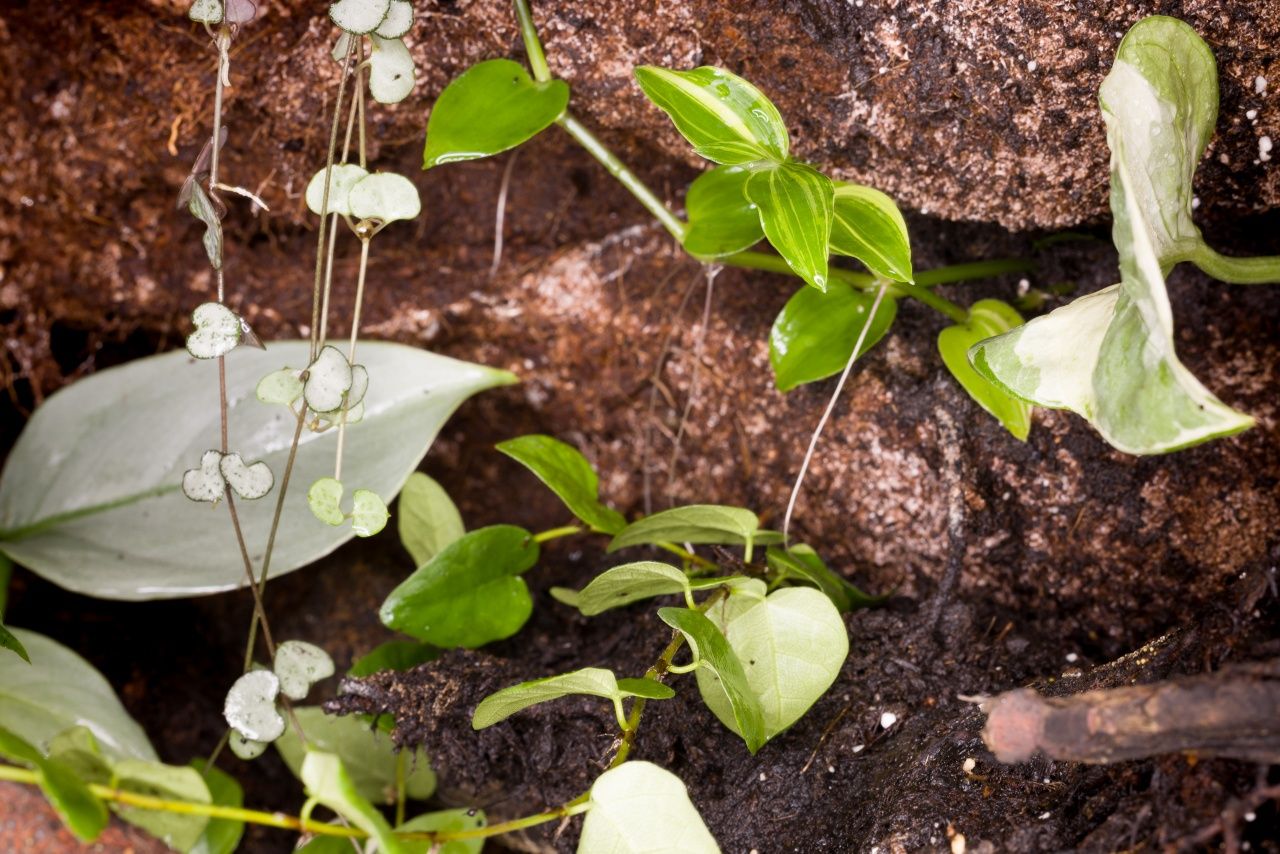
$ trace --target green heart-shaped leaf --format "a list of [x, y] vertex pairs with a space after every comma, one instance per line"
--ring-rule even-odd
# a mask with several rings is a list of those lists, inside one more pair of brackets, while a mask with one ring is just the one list
[[897, 302], [890, 298], [882, 298], [873, 318], [869, 312], [875, 300], [874, 295], [861, 291], [842, 281], [832, 279], [825, 294], [810, 287], [801, 287], [786, 304], [775, 320], [770, 333], [770, 360], [778, 389], [785, 392], [801, 384], [812, 382], [840, 373], [848, 362], [854, 346], [870, 317], [870, 325], [859, 353], [859, 357], [884, 338], [896, 318]]
[[[706, 670], [715, 679], [703, 693], [704, 700], [723, 722], [742, 737], [751, 753], [755, 754], [767, 739], [765, 721], [759, 696], [751, 690], [741, 661], [719, 628], [705, 615], [696, 610], [684, 608], [663, 608], [658, 611], [659, 618], [683, 634], [691, 649], [699, 672]], [[700, 690], [705, 682], [710, 676], [699, 677]], [[730, 713], [727, 719], [723, 714], [726, 710]]]
[[285, 721], [275, 705], [280, 691], [280, 680], [273, 672], [264, 670], [251, 670], [238, 678], [226, 696], [224, 707], [224, 718], [233, 729], [248, 740], [269, 742], [273, 741], [285, 731]]
[[[305, 192], [305, 200], [308, 207], [313, 213], [320, 215], [322, 211], [346, 215], [351, 215], [349, 200], [351, 187], [369, 174], [365, 169], [355, 164], [335, 164], [331, 170], [320, 169], [309, 182]], [[328, 203], [326, 208], [325, 201], [325, 181], [327, 172], [332, 175], [328, 188]]]
[[264, 403], [273, 404], [292, 405], [303, 393], [303, 384], [300, 378], [301, 371], [295, 370], [287, 367], [268, 374], [261, 379], [255, 389], [255, 396]]
[[411, 28], [414, 21], [414, 14], [411, 0], [391, 0], [387, 15], [375, 31], [373, 35], [386, 39], [400, 38], [406, 35]]
[[324, 477], [313, 482], [308, 491], [307, 496], [308, 504], [313, 515], [321, 521], [332, 526], [341, 525], [346, 518], [341, 509], [340, 503], [344, 490], [342, 483], [331, 477]]
[[181, 481], [183, 494], [192, 501], [216, 503], [225, 495], [226, 482], [221, 470], [222, 453], [216, 450], [208, 450], [202, 455], [199, 468], [185, 471]]
[[224, 305], [216, 302], [207, 302], [197, 307], [190, 316], [195, 329], [187, 338], [186, 345], [189, 353], [197, 359], [213, 359], [224, 355], [236, 347], [240, 342], [242, 334], [241, 318]]
[[624, 517], [600, 501], [598, 491], [598, 476], [585, 457], [575, 448], [549, 436], [533, 434], [505, 441], [496, 446], [499, 451], [516, 460], [530, 470], [560, 498], [574, 515], [600, 533], [615, 534], [626, 525]]
[[384, 625], [436, 646], [472, 648], [513, 635], [525, 624], [533, 608], [525, 582], [518, 576], [533, 566], [539, 557], [539, 547], [528, 530], [508, 525], [497, 525], [473, 531], [458, 539], [413, 573], [388, 596], [379, 610]]
[[981, 375], [969, 362], [968, 351], [981, 342], [1021, 326], [1024, 321], [1015, 309], [1003, 301], [987, 299], [976, 303], [969, 309], [969, 322], [944, 328], [938, 335], [938, 348], [945, 365], [970, 396], [997, 419], [1016, 438], [1025, 441], [1030, 431], [1032, 406]]
[[333, 675], [335, 671], [334, 664], [329, 655], [320, 647], [301, 641], [292, 640], [283, 642], [277, 646], [272, 668], [279, 681], [280, 692], [294, 700], [304, 700], [312, 685]]
[[600, 775], [591, 787], [590, 808], [586, 814], [577, 850], [578, 854], [609, 852], [613, 854], [720, 854], [720, 849], [690, 799], [685, 784], [675, 775], [647, 761], [628, 761]]
[[465, 528], [458, 510], [443, 488], [427, 475], [416, 472], [409, 477], [400, 493], [398, 512], [398, 532], [402, 543], [413, 559], [416, 567], [423, 565], [447, 546], [465, 534]]
[[320, 352], [307, 370], [308, 377], [304, 385], [304, 397], [309, 408], [318, 413], [329, 413], [340, 409], [353, 382], [352, 368], [346, 357], [335, 347], [329, 345], [322, 348]]
[[730, 165], [766, 160], [782, 163], [788, 159], [789, 141], [786, 126], [776, 108], [753, 84], [721, 68], [705, 66], [688, 71], [678, 71], [652, 66], [642, 66], [635, 69], [635, 76], [646, 96], [670, 117], [680, 132], [701, 156], [718, 163]]
[[274, 484], [274, 478], [270, 468], [263, 460], [246, 465], [239, 453], [230, 453], [222, 456], [219, 465], [220, 471], [227, 485], [241, 498], [248, 500], [255, 500], [269, 494]]
[[563, 81], [534, 82], [521, 64], [505, 59], [496, 59], [477, 63], [451, 82], [441, 94], [431, 112], [428, 124], [423, 168], [428, 169], [441, 164], [485, 157], [516, 147], [545, 129], [564, 113], [569, 99], [569, 86]]
[[391, 0], [337, 0], [330, 5], [329, 15], [334, 24], [348, 33], [357, 34], [366, 34], [375, 31], [389, 14]]
[[353, 500], [352, 523], [356, 536], [363, 537], [373, 536], [383, 530], [389, 518], [389, 513], [384, 501], [375, 493], [369, 490], [358, 489], [353, 492]]
[[828, 283], [828, 258], [834, 211], [834, 189], [831, 181], [825, 175], [804, 164], [790, 162], [753, 171], [746, 182], [744, 191], [747, 199], [756, 205], [765, 235], [795, 273], [820, 291], [826, 291]]
[[382, 37], [374, 34], [371, 38], [372, 51], [368, 60], [370, 73], [369, 78], [369, 90], [373, 98], [380, 103], [389, 104], [399, 103], [411, 93], [415, 85], [416, 71], [412, 56], [402, 39], [398, 37]]
[[749, 248], [762, 239], [764, 235], [757, 207], [745, 197], [745, 184], [751, 173], [751, 169], [741, 166], [719, 166], [702, 174], [691, 184], [686, 197], [686, 206], [689, 223], [683, 242], [684, 248], [695, 256], [705, 258], [718, 258]]
[[418, 216], [421, 210], [419, 195], [413, 183], [403, 176], [392, 173], [375, 173], [362, 178], [350, 188], [349, 203], [352, 216], [359, 219], [374, 219], [387, 223], [398, 220], [410, 220]]
[[834, 216], [830, 240], [831, 252], [856, 258], [866, 265], [872, 273], [895, 281], [908, 282], [913, 281], [910, 243], [906, 224], [897, 206], [889, 196], [873, 188], [845, 182], [834, 182]]

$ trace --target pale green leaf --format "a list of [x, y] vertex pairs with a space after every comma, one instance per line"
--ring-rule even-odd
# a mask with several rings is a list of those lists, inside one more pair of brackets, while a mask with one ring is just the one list
[[669, 594], [683, 594], [691, 602], [692, 590], [689, 580], [684, 572], [668, 564], [651, 561], [641, 561], [618, 566], [605, 571], [595, 578], [573, 597], [573, 606], [577, 608], [586, 616], [593, 616], [615, 607], [619, 607], [641, 600]]
[[385, 819], [370, 803], [368, 799], [361, 796], [339, 757], [335, 754], [313, 749], [306, 752], [299, 773], [309, 796], [368, 833], [378, 844], [380, 854], [405, 854], [405, 849], [394, 835]]
[[717, 505], [691, 505], [659, 512], [633, 523], [617, 534], [608, 546], [609, 553], [631, 546], [665, 543], [682, 543], [743, 545], [751, 543], [759, 528], [759, 520], [755, 513], [742, 508]]
[[[225, 516], [186, 499], [180, 491], [181, 474], [219, 435], [217, 364], [192, 361], [184, 350], [96, 373], [49, 398], [35, 413], [10, 454], [0, 481], [0, 548], [18, 562], [69, 589], [104, 598], [146, 599], [207, 594], [244, 586], [245, 570]], [[515, 380], [510, 374], [394, 344], [371, 342], [361, 344], [362, 359], [379, 381], [365, 402], [366, 416], [358, 429], [347, 430], [344, 463], [371, 491], [391, 497], [417, 466], [442, 423], [463, 400], [478, 391]], [[282, 363], [307, 364], [308, 342], [273, 342], [270, 353], [242, 348], [226, 361], [230, 416], [243, 458], [264, 460], [276, 472], [284, 469], [296, 422], [279, 408], [261, 405], [253, 394], [259, 378]], [[301, 493], [285, 503], [271, 568], [272, 578], [313, 562], [354, 536], [348, 525], [331, 528], [317, 525]], [[304, 432], [293, 474], [294, 483], [308, 484], [332, 472], [337, 431], [321, 434]], [[273, 507], [241, 511], [240, 519], [252, 557], [258, 561], [270, 530]]]
[[1005, 388], [983, 377], [969, 362], [968, 353], [971, 348], [984, 340], [1007, 332], [1022, 325], [1022, 318], [1013, 307], [999, 300], [983, 299], [970, 306], [968, 322], [950, 326], [940, 331], [937, 341], [939, 351], [945, 365], [973, 400], [993, 416], [1016, 438], [1025, 442], [1030, 430], [1032, 408], [1024, 400], [1008, 393]]
[[352, 216], [359, 219], [373, 219], [386, 223], [399, 220], [412, 220], [422, 211], [417, 187], [408, 178], [394, 173], [375, 173], [362, 178], [352, 185], [348, 199]]
[[356, 164], [336, 164], [332, 167], [328, 190], [328, 202], [326, 207], [325, 200], [325, 182], [327, 170], [323, 168], [312, 177], [305, 191], [305, 200], [308, 207], [313, 213], [320, 214], [322, 210], [332, 213], [351, 215], [349, 200], [350, 189], [355, 183], [368, 175], [368, 171]]
[[339, 505], [344, 491], [343, 485], [331, 477], [323, 477], [312, 483], [307, 492], [307, 500], [309, 508], [315, 518], [331, 526], [340, 526], [346, 518]]
[[705, 66], [688, 71], [679, 71], [652, 66], [642, 66], [635, 69], [636, 78], [647, 97], [668, 115], [681, 133], [701, 156], [721, 164], [743, 164], [759, 160], [786, 161], [789, 151], [789, 139], [785, 125], [778, 111], [763, 93], [749, 82], [721, 68]]
[[906, 224], [895, 202], [883, 192], [870, 187], [844, 182], [834, 182], [834, 215], [830, 243], [831, 252], [857, 258], [874, 274], [896, 281], [909, 282], [913, 280], [910, 243]]
[[[473, 715], [472, 726], [477, 730], [491, 726], [526, 708], [572, 695], [586, 695], [600, 697], [612, 702], [621, 723], [622, 717], [622, 699], [637, 695], [633, 690], [621, 688], [612, 671], [600, 668], [585, 668], [573, 672], [524, 682], [491, 694], [479, 703]], [[631, 689], [639, 686], [646, 698], [661, 699], [669, 698], [675, 694], [669, 687], [650, 680], [642, 680], [656, 687], [631, 685]]]
[[375, 535], [383, 530], [389, 518], [389, 513], [383, 500], [374, 492], [364, 489], [358, 489], [353, 492], [352, 526], [356, 535], [360, 537], [367, 537]]
[[499, 451], [519, 462], [531, 471], [559, 497], [574, 515], [600, 533], [615, 534], [626, 526], [625, 519], [616, 511], [600, 502], [598, 490], [598, 476], [585, 457], [575, 448], [549, 436], [535, 434], [523, 436], [502, 442], [496, 446]]
[[465, 528], [458, 510], [443, 488], [436, 481], [424, 474], [416, 472], [409, 477], [401, 491], [397, 515], [399, 538], [413, 559], [415, 566], [421, 566], [465, 533]]
[[397, 36], [385, 37], [376, 34], [371, 37], [372, 51], [369, 57], [369, 88], [371, 96], [380, 103], [387, 104], [399, 103], [411, 93], [415, 85], [416, 71], [412, 56], [402, 39]]
[[700, 611], [684, 608], [663, 608], [658, 611], [659, 618], [683, 634], [691, 650], [698, 674], [705, 672], [712, 677], [709, 682], [706, 675], [699, 675], [699, 687], [708, 706], [732, 730], [741, 736], [752, 754], [756, 753], [768, 738], [760, 696], [750, 687], [744, 671], [744, 665], [726, 639], [720, 628]]
[[92, 666], [69, 649], [42, 635], [13, 627], [14, 634], [30, 654], [30, 665], [13, 656], [0, 656], [0, 726], [38, 747], [48, 745], [57, 735], [74, 726], [83, 726], [92, 732], [104, 756], [113, 761], [128, 758], [155, 760], [157, 756], [142, 730], [123, 708], [110, 685]]
[[528, 530], [508, 525], [497, 525], [470, 532], [444, 549], [393, 590], [381, 606], [380, 617], [386, 626], [438, 647], [475, 647], [516, 634], [531, 614], [532, 604], [525, 581], [518, 576], [532, 567], [539, 557], [539, 547]]
[[[487, 818], [483, 810], [459, 808], [428, 813], [417, 817], [398, 827], [396, 831], [411, 832], [456, 832], [486, 827]], [[403, 844], [407, 854], [481, 854], [485, 842], [484, 838], [446, 841], [433, 848], [431, 842], [406, 840]]]
[[688, 226], [683, 242], [684, 248], [692, 255], [703, 258], [718, 258], [749, 248], [761, 240], [764, 234], [756, 206], [746, 198], [744, 188], [752, 170], [742, 166], [719, 166], [702, 174], [690, 185], [686, 198]]
[[[426, 757], [420, 750], [398, 752], [389, 734], [354, 716], [343, 717], [325, 714], [320, 707], [295, 707], [294, 711], [313, 748], [332, 753], [340, 758], [358, 794], [375, 804], [390, 805], [396, 801], [396, 768], [398, 760], [404, 763], [407, 796], [414, 800], [427, 800], [436, 790], [436, 777]], [[295, 775], [299, 775], [307, 750], [291, 727], [274, 745]]]
[[334, 24], [348, 33], [363, 34], [374, 32], [388, 15], [391, 0], [336, 0], [330, 5], [329, 15]]
[[564, 113], [569, 99], [569, 86], [563, 81], [534, 82], [521, 64], [505, 59], [496, 59], [477, 63], [451, 82], [441, 94], [432, 109], [428, 123], [423, 168], [427, 169], [442, 164], [490, 156], [518, 146], [549, 126]]
[[780, 581], [796, 581], [813, 585], [827, 595], [841, 612], [877, 605], [885, 601], [889, 595], [873, 596], [867, 594], [830, 569], [810, 546], [799, 544], [788, 549], [768, 548], [767, 561], [770, 568], [777, 573]]
[[[848, 639], [843, 620], [831, 599], [819, 591], [805, 586], [777, 589], [763, 600], [736, 612], [709, 611], [709, 618], [723, 632], [744, 670], [749, 691], [758, 701], [762, 710], [765, 740], [772, 738], [798, 720], [833, 684], [848, 653]], [[740, 723], [734, 709], [726, 702], [726, 693], [719, 674], [700, 667], [696, 676], [704, 701], [727, 727], [739, 732]]]
[[590, 795], [590, 807], [585, 818], [577, 850], [578, 854], [718, 854], [720, 850], [689, 797], [684, 783], [673, 774], [649, 762], [628, 761], [602, 774], [593, 784]]
[[[113, 766], [114, 787], [129, 792], [164, 799], [206, 805], [212, 803], [212, 796], [204, 779], [198, 771], [190, 767], [171, 766], [153, 761], [126, 759]], [[209, 822], [208, 816], [149, 809], [117, 804], [116, 811], [123, 820], [142, 828], [168, 845], [181, 851], [190, 851], [202, 837]]]
[[260, 380], [255, 390], [255, 394], [261, 402], [270, 404], [291, 405], [303, 394], [303, 384], [300, 378], [301, 371], [295, 370], [287, 367], [267, 374]]
[[826, 291], [828, 284], [828, 259], [834, 214], [834, 192], [832, 182], [825, 175], [804, 164], [790, 162], [753, 171], [745, 185], [745, 197], [757, 207], [763, 229], [770, 242], [795, 273], [820, 291]]
[[55, 759], [71, 768], [78, 778], [88, 783], [109, 785], [111, 777], [111, 768], [91, 730], [83, 726], [74, 726], [54, 736], [49, 742], [46, 752], [50, 758]]
[[869, 318], [871, 323], [859, 352], [859, 357], [884, 338], [896, 318], [897, 302], [890, 298], [882, 298], [873, 318], [870, 313], [875, 295], [861, 291], [842, 281], [830, 280], [826, 294], [807, 286], [798, 289], [776, 318], [770, 333], [770, 360], [778, 389], [784, 391], [840, 373], [848, 362], [854, 346]]

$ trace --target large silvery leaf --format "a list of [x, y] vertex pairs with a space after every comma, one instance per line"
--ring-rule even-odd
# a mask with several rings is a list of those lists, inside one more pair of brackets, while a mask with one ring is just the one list
[[[0, 549], [19, 563], [68, 589], [104, 598], [151, 599], [215, 593], [244, 585], [244, 569], [225, 507], [190, 502], [180, 491], [182, 474], [219, 440], [217, 363], [192, 361], [184, 351], [155, 356], [101, 372], [56, 393], [37, 411], [14, 447], [0, 481]], [[416, 467], [442, 424], [463, 400], [481, 390], [515, 381], [511, 374], [395, 344], [372, 342], [361, 345], [361, 360], [372, 378], [363, 421], [347, 429], [344, 470], [359, 478], [359, 486], [390, 499]], [[307, 342], [279, 342], [262, 351], [240, 348], [226, 358], [231, 441], [244, 459], [265, 460], [273, 471], [283, 473], [296, 422], [285, 408], [263, 404], [254, 397], [259, 379], [282, 366], [307, 364]], [[306, 505], [305, 487], [294, 487], [286, 502], [271, 568], [273, 578], [327, 555], [354, 534], [349, 526], [331, 528], [317, 522]], [[316, 434], [305, 430], [291, 482], [305, 485], [332, 474], [337, 430]], [[267, 538], [275, 502], [240, 505], [240, 516], [251, 557], [259, 563]]]
[[429, 116], [423, 168], [428, 169], [441, 164], [486, 157], [518, 146], [546, 128], [564, 113], [569, 97], [569, 85], [560, 79], [536, 83], [519, 63], [505, 59], [493, 59], [474, 65], [449, 84], [437, 100]]
[[789, 139], [785, 125], [773, 104], [751, 83], [723, 69], [705, 66], [688, 71], [679, 71], [652, 66], [642, 66], [635, 69], [636, 78], [647, 97], [670, 117], [677, 128], [701, 156], [718, 163], [730, 165], [743, 164], [759, 160], [786, 161], [789, 150]]
[[745, 197], [757, 207], [763, 230], [769, 241], [796, 274], [820, 291], [826, 291], [828, 282], [828, 260], [834, 213], [834, 192], [831, 180], [813, 168], [800, 163], [788, 163], [754, 171], [745, 183]]
[[11, 655], [0, 656], [0, 726], [44, 750], [56, 735], [72, 727], [83, 726], [93, 734], [102, 753], [111, 760], [136, 759], [155, 761], [157, 756], [143, 731], [121, 705], [110, 685], [96, 669], [69, 649], [43, 635], [20, 629], [12, 630], [30, 653], [31, 665]]
[[1191, 216], [1191, 177], [1211, 134], [1217, 107], [1216, 71], [1211, 53], [1191, 28], [1173, 19], [1156, 17], [1138, 23], [1125, 38], [1100, 93], [1111, 150], [1113, 237], [1120, 255], [1121, 283], [1075, 302], [1010, 333], [974, 346], [969, 356], [979, 372], [1023, 398], [1045, 406], [1067, 408], [1087, 418], [1113, 447], [1134, 454], [1166, 453], [1249, 428], [1253, 419], [1224, 405], [1183, 366], [1175, 353], [1172, 312], [1163, 278], [1171, 267], [1203, 245]]
[[[743, 667], [750, 691], [758, 698], [764, 719], [764, 738], [770, 739], [793, 724], [823, 695], [835, 680], [848, 653], [847, 633], [842, 618], [830, 598], [819, 591], [805, 586], [776, 590], [764, 599], [741, 609], [711, 609], [707, 616], [722, 631]], [[717, 673], [701, 667], [697, 672], [698, 685], [705, 702], [728, 728], [738, 731], [738, 725]]]
[[691, 801], [684, 783], [677, 776], [649, 762], [629, 761], [601, 775], [591, 787], [590, 801], [577, 850], [578, 854], [718, 854], [720, 850]]

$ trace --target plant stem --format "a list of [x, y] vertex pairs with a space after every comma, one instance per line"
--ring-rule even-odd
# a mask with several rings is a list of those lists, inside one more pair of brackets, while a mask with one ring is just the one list
[[[324, 190], [322, 197], [321, 211], [328, 211], [334, 161], [336, 155], [341, 109], [352, 57], [356, 46], [355, 40], [351, 40], [343, 65], [334, 111], [326, 160]], [[326, 226], [330, 217], [321, 215], [320, 222], [313, 291], [310, 360], [314, 361], [318, 351], [320, 316], [324, 271]]]
[[1033, 272], [1036, 265], [1030, 261], [1022, 259], [993, 259], [946, 266], [920, 272], [914, 275], [916, 287], [931, 287], [935, 285], [1016, 273]]
[[1193, 251], [1184, 253], [1176, 259], [1180, 261], [1190, 261], [1208, 275], [1225, 283], [1238, 284], [1263, 284], [1280, 282], [1280, 256], [1232, 257], [1222, 255], [1201, 242]]
[[569, 525], [540, 532], [533, 536], [533, 542], [540, 544], [553, 540], [578, 534], [584, 530], [579, 526], [573, 525]]
[[530, 66], [535, 80], [542, 82], [546, 82], [552, 79], [542, 46], [540, 42], [527, 0], [514, 0], [514, 5]]
[[[351, 324], [351, 333], [347, 363], [354, 364], [364, 290], [365, 286], [371, 238], [362, 237], [355, 302]], [[334, 479], [340, 481], [345, 440], [347, 408], [344, 402], [338, 428]]]

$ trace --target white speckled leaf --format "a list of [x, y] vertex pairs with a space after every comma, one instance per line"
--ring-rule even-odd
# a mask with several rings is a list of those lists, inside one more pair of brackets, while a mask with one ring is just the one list
[[411, 93], [415, 85], [416, 71], [412, 56], [401, 38], [385, 38], [375, 35], [371, 37], [373, 48], [369, 58], [369, 90], [372, 97], [380, 103], [389, 104], [399, 103]]

